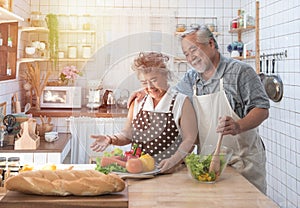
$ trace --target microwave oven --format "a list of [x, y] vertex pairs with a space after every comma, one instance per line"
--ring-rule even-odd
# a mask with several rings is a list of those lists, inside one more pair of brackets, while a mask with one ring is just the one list
[[75, 86], [46, 86], [42, 92], [41, 99], [41, 108], [81, 108], [81, 87]]

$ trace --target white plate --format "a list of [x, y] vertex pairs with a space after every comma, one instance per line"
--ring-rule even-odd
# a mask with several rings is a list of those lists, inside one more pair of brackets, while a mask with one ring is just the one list
[[160, 171], [160, 169], [156, 168], [155, 170], [147, 172], [138, 173], [134, 174], [135, 173], [121, 172], [117, 172], [113, 171], [112, 173], [113, 173], [117, 174], [121, 176], [122, 175], [134, 176], [147, 175], [155, 175], [159, 173]]

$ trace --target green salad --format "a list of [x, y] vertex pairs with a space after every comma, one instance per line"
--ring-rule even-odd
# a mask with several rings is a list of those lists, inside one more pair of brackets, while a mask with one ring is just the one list
[[[123, 167], [119, 165], [114, 163], [104, 167], [101, 166], [101, 158], [99, 157], [97, 158], [96, 159], [96, 165], [95, 170], [96, 170], [105, 174], [107, 174], [111, 172], [127, 172], [126, 168]], [[103, 155], [105, 157], [122, 156], [123, 156], [123, 150], [119, 148], [115, 148], [113, 151], [109, 152], [104, 152]]]
[[[210, 182], [215, 181], [217, 177], [216, 173], [213, 171], [209, 172], [209, 169], [212, 158], [212, 155], [204, 155], [206, 156], [195, 154], [196, 153], [192, 153], [185, 158], [185, 162], [189, 171], [193, 178], [194, 178], [199, 181]], [[225, 155], [220, 155], [220, 166], [221, 170], [222, 170], [225, 164]]]

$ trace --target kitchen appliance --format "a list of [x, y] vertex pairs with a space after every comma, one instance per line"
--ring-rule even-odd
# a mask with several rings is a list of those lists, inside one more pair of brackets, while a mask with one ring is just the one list
[[103, 96], [103, 99], [101, 107], [110, 108], [112, 108], [116, 106], [116, 101], [112, 90], [106, 90]]
[[100, 94], [102, 89], [102, 85], [101, 85], [99, 80], [89, 80], [88, 83], [89, 92], [87, 98], [88, 96], [88, 102], [87, 107], [91, 109], [99, 108], [100, 106]]
[[75, 86], [46, 86], [43, 91], [41, 97], [41, 108], [81, 108], [81, 87]]

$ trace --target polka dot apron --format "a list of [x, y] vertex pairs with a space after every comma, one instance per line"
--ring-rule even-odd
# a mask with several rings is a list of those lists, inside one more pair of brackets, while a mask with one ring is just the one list
[[177, 94], [176, 93], [172, 99], [171, 104], [167, 113], [153, 112], [147, 111], [143, 109], [146, 99], [145, 98], [138, 113], [132, 122], [133, 132], [133, 137], [132, 144], [136, 143], [141, 148], [144, 153], [147, 153], [154, 157], [157, 163], [164, 159], [171, 157], [177, 150], [182, 141], [179, 131], [176, 125], [172, 111]]

